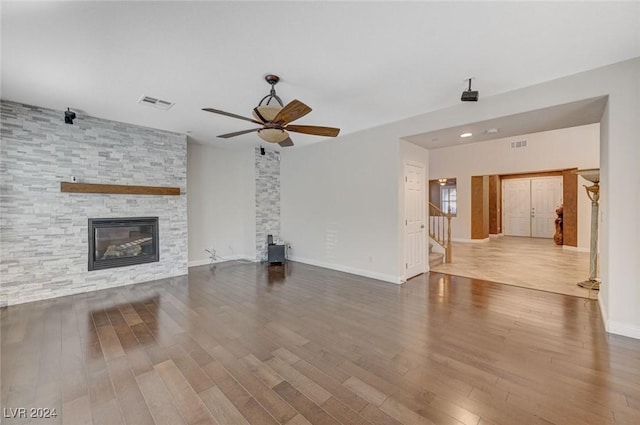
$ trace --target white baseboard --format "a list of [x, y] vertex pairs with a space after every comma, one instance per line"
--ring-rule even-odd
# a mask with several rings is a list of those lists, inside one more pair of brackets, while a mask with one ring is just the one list
[[605, 330], [609, 333], [608, 320], [608, 311], [603, 304], [603, 300], [601, 296], [598, 295], [597, 301], [600, 309], [601, 317], [602, 321], [605, 326]]
[[469, 243], [486, 243], [490, 241], [490, 237], [482, 239], [476, 239], [456, 238], [452, 238], [453, 243], [454, 242]]
[[610, 320], [605, 323], [605, 327], [608, 332], [614, 334], [632, 338], [636, 339], [640, 339], [640, 327], [619, 322]]
[[562, 245], [562, 249], [565, 250], [577, 252], [590, 252], [590, 248], [576, 247], [566, 245]]
[[608, 319], [608, 313], [607, 309], [603, 305], [602, 297], [598, 297], [598, 302], [600, 309], [602, 319], [605, 327], [606, 332], [613, 334], [619, 335], [636, 339], [640, 339], [640, 326], [632, 325]]
[[402, 284], [402, 277], [370, 271], [369, 270], [361, 269], [332, 263], [328, 263], [320, 261], [293, 256], [288, 258], [289, 260], [302, 263], [335, 270], [371, 278], [396, 284]]

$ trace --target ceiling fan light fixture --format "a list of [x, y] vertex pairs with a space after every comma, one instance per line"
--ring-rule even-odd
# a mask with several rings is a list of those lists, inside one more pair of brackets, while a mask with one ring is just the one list
[[258, 120], [265, 122], [271, 122], [282, 109], [282, 106], [276, 105], [261, 105], [254, 108], [253, 112], [253, 116]]
[[289, 137], [289, 134], [285, 131], [281, 129], [273, 128], [266, 128], [258, 131], [258, 136], [265, 141], [271, 143], [279, 143], [285, 140]]
[[284, 105], [275, 92], [274, 86], [278, 83], [279, 77], [270, 73], [264, 78], [271, 87], [270, 93], [261, 99], [257, 107], [253, 108], [253, 118], [247, 117], [213, 108], [203, 108], [203, 111], [209, 112], [251, 122], [261, 127], [227, 133], [217, 136], [225, 139], [256, 132], [261, 139], [270, 143], [276, 143], [283, 147], [295, 146], [289, 135], [290, 132], [329, 137], [336, 137], [340, 133], [340, 128], [308, 125], [291, 125], [290, 123], [310, 113], [313, 109], [296, 99]]

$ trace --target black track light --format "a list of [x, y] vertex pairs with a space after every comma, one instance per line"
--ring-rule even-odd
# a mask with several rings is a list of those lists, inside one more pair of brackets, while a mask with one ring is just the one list
[[479, 97], [479, 92], [477, 91], [472, 91], [471, 88], [471, 83], [472, 77], [467, 80], [469, 81], [469, 85], [468, 90], [463, 91], [462, 95], [461, 96], [461, 101], [478, 101]]

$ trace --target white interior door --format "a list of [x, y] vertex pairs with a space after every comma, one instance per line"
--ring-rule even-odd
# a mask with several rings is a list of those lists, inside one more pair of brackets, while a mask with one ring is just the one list
[[531, 210], [530, 179], [508, 179], [503, 181], [503, 231], [504, 235], [515, 236], [531, 236], [531, 227], [530, 220]]
[[556, 208], [562, 203], [562, 177], [557, 177], [535, 178], [531, 179], [531, 237], [552, 238], [555, 232], [555, 220], [557, 216], [555, 212]]
[[425, 248], [426, 244], [425, 233], [425, 203], [424, 180], [424, 167], [415, 164], [405, 163], [404, 171], [405, 179], [404, 191], [405, 239], [405, 278], [408, 279], [412, 277], [425, 272], [426, 257]]

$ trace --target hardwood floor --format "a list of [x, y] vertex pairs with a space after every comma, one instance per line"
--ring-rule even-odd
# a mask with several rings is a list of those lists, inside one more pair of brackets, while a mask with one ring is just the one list
[[[640, 424], [640, 341], [604, 333], [596, 301], [435, 273], [415, 278], [401, 286], [297, 263], [288, 263], [285, 267], [243, 263], [224, 263], [211, 270], [207, 266], [192, 268], [188, 276], [3, 308], [1, 365], [3, 424], [240, 424], [370, 424], [468, 424]], [[49, 419], [29, 418], [29, 408], [56, 409], [57, 416]], [[8, 417], [19, 408], [26, 408], [27, 419]]]
[[436, 266], [432, 271], [496, 282], [585, 298], [597, 298], [598, 292], [579, 287], [576, 283], [588, 279], [589, 269], [589, 253], [573, 251], [554, 244], [552, 239], [505, 236], [491, 239], [484, 243], [453, 243], [453, 262]]

